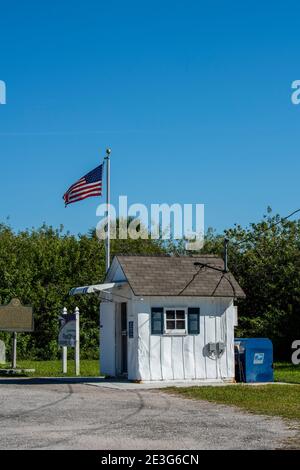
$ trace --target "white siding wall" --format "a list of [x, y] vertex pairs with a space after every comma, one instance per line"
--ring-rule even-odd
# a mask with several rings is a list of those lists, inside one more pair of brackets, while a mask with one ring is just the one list
[[[189, 380], [198, 379], [202, 380], [229, 379], [234, 378], [234, 333], [235, 311], [232, 299], [216, 298], [177, 298], [155, 297], [140, 299], [133, 296], [130, 289], [125, 288], [120, 291], [115, 290], [115, 294], [122, 292], [122, 297], [113, 297], [115, 301], [123, 302], [125, 297], [133, 298], [127, 301], [128, 321], [134, 321], [134, 338], [128, 338], [128, 379], [133, 380]], [[200, 334], [183, 336], [151, 335], [151, 307], [200, 307]], [[100, 373], [113, 376], [116, 374], [116, 339], [115, 312], [116, 304], [112, 302], [102, 302], [100, 318]], [[222, 341], [226, 343], [226, 350], [220, 359], [212, 359], [205, 354], [205, 346], [210, 342], [217, 342]]]
[[[151, 380], [150, 367], [150, 359], [149, 348], [150, 344], [149, 325], [149, 311], [145, 307], [145, 303], [142, 301], [137, 301], [133, 300], [132, 305], [134, 311], [136, 315], [137, 331], [136, 342], [137, 355], [137, 359], [136, 368], [134, 372], [136, 376], [135, 379], [137, 380], [141, 380], [143, 375], [144, 376], [149, 378], [146, 380]], [[142, 363], [142, 369], [140, 368]]]
[[[138, 341], [133, 343], [132, 347], [137, 347], [138, 360], [134, 363], [130, 378], [142, 380], [190, 380], [195, 379], [212, 380], [224, 378], [229, 379], [234, 378], [234, 309], [232, 299], [218, 298], [177, 298], [153, 297], [146, 298], [142, 301], [133, 300], [132, 305], [133, 310], [136, 314], [138, 326]], [[200, 307], [200, 335], [179, 336], [151, 335], [151, 307]], [[217, 342], [222, 341], [226, 343], [226, 350], [220, 359], [212, 359], [205, 354], [205, 346], [210, 342]]]

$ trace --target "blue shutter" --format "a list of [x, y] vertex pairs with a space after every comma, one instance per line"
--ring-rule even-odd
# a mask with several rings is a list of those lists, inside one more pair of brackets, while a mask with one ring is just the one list
[[151, 309], [151, 334], [154, 335], [159, 335], [163, 334], [164, 327], [163, 308], [161, 307], [155, 307]]
[[188, 308], [188, 334], [192, 335], [196, 335], [200, 333], [200, 308]]

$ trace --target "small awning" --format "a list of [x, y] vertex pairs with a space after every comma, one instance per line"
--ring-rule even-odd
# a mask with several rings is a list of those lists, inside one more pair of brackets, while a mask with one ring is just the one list
[[70, 296], [87, 294], [96, 293], [107, 290], [111, 289], [120, 283], [104, 283], [106, 284], [101, 284], [88, 286], [78, 287], [71, 289], [69, 293]]

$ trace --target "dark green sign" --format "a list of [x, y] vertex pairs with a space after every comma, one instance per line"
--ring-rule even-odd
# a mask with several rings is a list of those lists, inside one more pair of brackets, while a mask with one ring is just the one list
[[18, 298], [16, 298], [11, 300], [9, 304], [4, 306], [0, 306], [0, 331], [15, 332], [30, 332], [34, 331], [33, 312], [32, 307], [28, 306], [23, 306]]

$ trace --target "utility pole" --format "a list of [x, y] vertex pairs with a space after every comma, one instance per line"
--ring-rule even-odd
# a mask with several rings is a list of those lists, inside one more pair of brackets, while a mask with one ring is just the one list
[[225, 238], [224, 241], [224, 272], [227, 273], [228, 271], [228, 249], [229, 239]]

